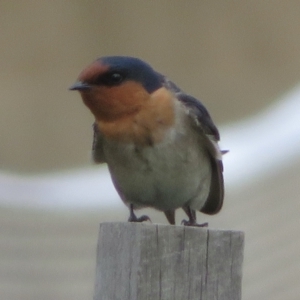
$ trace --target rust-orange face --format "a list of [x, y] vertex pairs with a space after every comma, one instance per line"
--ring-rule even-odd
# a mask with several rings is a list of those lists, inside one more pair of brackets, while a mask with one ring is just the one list
[[174, 121], [174, 114], [172, 98], [173, 96], [169, 91], [162, 86], [162, 75], [156, 72], [146, 63], [136, 58], [128, 57], [113, 56], [111, 57], [104, 57], [97, 60], [81, 72], [77, 81], [70, 89], [79, 91], [85, 104], [91, 110], [95, 117], [97, 125], [103, 134], [110, 138], [125, 142], [132, 141], [140, 144], [144, 144], [151, 140], [156, 141], [161, 140], [165, 129], [170, 127]]
[[70, 89], [79, 91], [85, 104], [88, 106], [97, 119], [102, 120], [111, 120], [136, 112], [143, 104], [152, 92], [162, 87], [160, 75], [153, 70], [148, 64], [136, 58], [114, 56], [112, 57], [104, 57], [99, 59], [83, 70], [79, 76], [78, 80]]

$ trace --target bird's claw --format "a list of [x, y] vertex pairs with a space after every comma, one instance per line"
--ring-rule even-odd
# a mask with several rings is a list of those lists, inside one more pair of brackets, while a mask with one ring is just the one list
[[128, 222], [139, 222], [150, 221], [152, 223], [150, 218], [146, 215], [142, 215], [141, 217], [137, 217], [134, 215], [135, 216], [130, 216], [128, 220]]

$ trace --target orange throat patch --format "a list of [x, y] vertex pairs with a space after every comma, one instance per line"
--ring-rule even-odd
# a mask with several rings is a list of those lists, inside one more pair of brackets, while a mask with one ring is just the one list
[[168, 129], [173, 126], [175, 121], [174, 96], [167, 89], [163, 88], [158, 89], [150, 95], [138, 84], [133, 82], [129, 82], [124, 86], [113, 88], [105, 95], [99, 99], [99, 103], [93, 103], [99, 105], [99, 109], [97, 111], [87, 103], [96, 118], [96, 122], [101, 132], [106, 138], [125, 143], [133, 143], [142, 146], [150, 146], [162, 141]]

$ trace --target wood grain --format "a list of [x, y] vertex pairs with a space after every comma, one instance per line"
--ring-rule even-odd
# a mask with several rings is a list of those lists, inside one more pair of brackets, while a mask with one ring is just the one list
[[199, 299], [204, 300], [220, 299], [225, 300], [241, 300], [241, 289], [244, 236], [242, 232], [217, 230], [179, 226], [138, 224], [132, 223], [101, 223], [100, 227], [97, 254], [96, 278], [94, 300], [189, 300]]

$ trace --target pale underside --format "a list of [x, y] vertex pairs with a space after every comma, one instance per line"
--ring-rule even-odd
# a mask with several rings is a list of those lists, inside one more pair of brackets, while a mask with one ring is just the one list
[[149, 146], [137, 146], [133, 143], [125, 144], [103, 138], [103, 154], [108, 165], [114, 184], [122, 199], [127, 205], [133, 204], [134, 208], [145, 207], [152, 207], [164, 211], [181, 207], [186, 204], [196, 210], [200, 210], [203, 206], [208, 196], [211, 182], [211, 163], [206, 145], [207, 143], [207, 136], [196, 131], [182, 104], [178, 102], [175, 109], [177, 110], [175, 123], [175, 127], [168, 129], [162, 142]]

